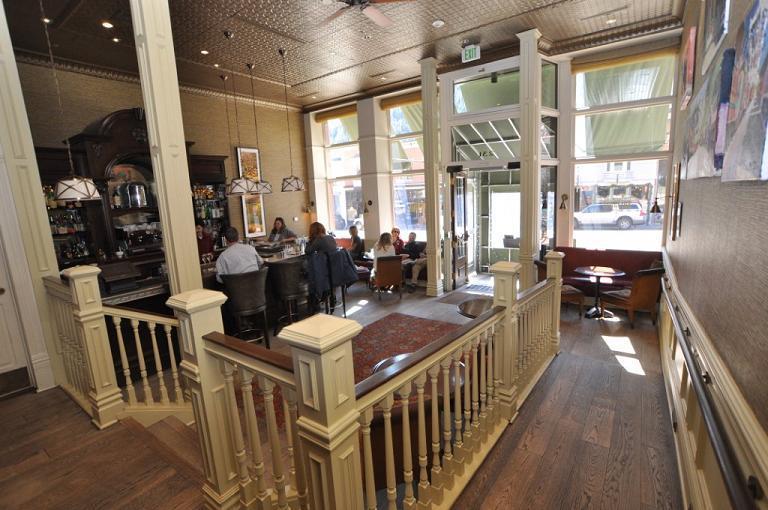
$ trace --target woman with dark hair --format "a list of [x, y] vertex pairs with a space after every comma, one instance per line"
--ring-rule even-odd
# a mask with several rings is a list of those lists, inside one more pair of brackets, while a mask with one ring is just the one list
[[306, 253], [309, 254], [316, 252], [322, 252], [331, 253], [336, 251], [337, 247], [335, 239], [331, 236], [327, 234], [323, 223], [315, 222], [310, 225], [308, 243], [306, 249]]
[[271, 242], [280, 242], [284, 243], [286, 242], [295, 241], [296, 237], [297, 237], [295, 233], [286, 227], [285, 223], [282, 217], [276, 217], [274, 221], [273, 228], [270, 233], [268, 239]]
[[207, 254], [212, 254], [214, 251], [214, 242], [210, 233], [206, 231], [204, 222], [198, 219], [195, 223], [196, 225], [196, 235], [198, 251], [200, 257]]

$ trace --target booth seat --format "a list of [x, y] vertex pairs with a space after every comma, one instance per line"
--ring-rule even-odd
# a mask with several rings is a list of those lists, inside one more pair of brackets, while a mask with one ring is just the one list
[[337, 246], [340, 248], [349, 249], [351, 248], [352, 244], [351, 238], [342, 238], [336, 237], [338, 238], [335, 238]]
[[[422, 281], [426, 281], [428, 278], [427, 266], [424, 266], [418, 276], [418, 280]], [[404, 275], [407, 280], [410, 281], [412, 274], [412, 266], [407, 266], [405, 270], [405, 274]], [[422, 241], [416, 241], [416, 244], [419, 246], [420, 252], [424, 252], [426, 248], [426, 242]]]
[[589, 296], [594, 296], [594, 284], [589, 278], [575, 272], [576, 267], [589, 266], [605, 266], [620, 270], [627, 274], [622, 277], [613, 279], [612, 283], [608, 284], [605, 279], [601, 285], [601, 291], [616, 290], [631, 286], [635, 274], [639, 271], [660, 265], [663, 255], [657, 251], [617, 250], [613, 249], [601, 250], [571, 247], [558, 247], [554, 248], [565, 255], [563, 261], [563, 284], [574, 286]]

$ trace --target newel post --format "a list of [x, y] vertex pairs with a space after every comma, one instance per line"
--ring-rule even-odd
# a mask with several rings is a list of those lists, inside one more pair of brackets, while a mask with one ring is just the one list
[[88, 397], [91, 407], [92, 421], [100, 430], [117, 422], [117, 416], [124, 408], [122, 393], [117, 384], [102, 305], [98, 281], [99, 268], [91, 266], [77, 266], [64, 271], [63, 274], [68, 280], [72, 296], [74, 320], [83, 342], [83, 349], [86, 358], [89, 388]]
[[498, 378], [500, 382], [497, 391], [502, 416], [507, 420], [512, 421], [517, 411], [517, 388], [516, 383], [517, 375], [516, 371], [517, 365], [518, 328], [516, 307], [518, 282], [521, 264], [514, 262], [497, 262], [490, 267], [494, 280], [494, 306], [501, 306], [505, 308], [505, 317], [499, 330], [495, 331], [495, 351], [499, 369]]
[[224, 293], [199, 289], [174, 295], [165, 303], [173, 309], [179, 321], [179, 340], [182, 357], [181, 370], [191, 397], [193, 410], [202, 452], [205, 481], [203, 487], [205, 507], [213, 509], [227, 509], [239, 507], [239, 482], [230, 433], [229, 416], [226, 410], [226, 390], [224, 378], [219, 361], [205, 352], [205, 342], [202, 336], [214, 331], [223, 331], [220, 307], [226, 300]]
[[564, 253], [555, 251], [549, 251], [545, 257], [547, 269], [547, 280], [552, 279], [555, 283], [553, 291], [552, 310], [550, 334], [552, 354], [557, 354], [560, 349], [560, 320], [561, 302], [562, 280], [562, 269]]
[[362, 328], [357, 322], [328, 315], [318, 314], [282, 329], [279, 337], [291, 346], [298, 399], [298, 412], [297, 427], [309, 490], [310, 507], [316, 510], [363, 509], [362, 472], [358, 434], [360, 413], [356, 409], [352, 341]]

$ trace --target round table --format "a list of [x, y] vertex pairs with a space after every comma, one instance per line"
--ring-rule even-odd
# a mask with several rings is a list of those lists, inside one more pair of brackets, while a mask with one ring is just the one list
[[611, 278], [624, 276], [625, 272], [614, 268], [603, 266], [582, 266], [575, 269], [576, 273], [595, 278], [595, 299], [594, 306], [584, 314], [586, 318], [609, 318], [613, 316], [612, 312], [607, 311], [603, 314], [600, 304], [600, 286], [602, 278]]

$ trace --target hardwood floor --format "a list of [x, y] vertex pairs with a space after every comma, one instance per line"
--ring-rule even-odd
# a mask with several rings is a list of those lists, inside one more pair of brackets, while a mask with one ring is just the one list
[[613, 321], [579, 320], [575, 306], [563, 312], [561, 328], [561, 353], [554, 361], [521, 409], [515, 422], [508, 428], [453, 508], [502, 509], [621, 508], [640, 509], [661, 508], [680, 509], [682, 504], [671, 424], [661, 371], [656, 331], [647, 315], [641, 315], [634, 330], [630, 329], [623, 314]]
[[202, 506], [202, 474], [189, 463], [179, 460], [173, 451], [147, 439], [153, 433], [142, 430], [141, 425], [121, 422], [100, 432], [92, 425], [88, 416], [58, 388], [37, 394], [28, 394], [0, 402], [0, 508], [5, 509], [138, 509], [196, 509]]

